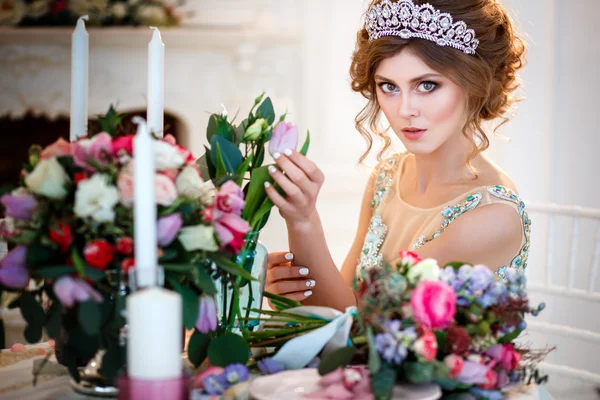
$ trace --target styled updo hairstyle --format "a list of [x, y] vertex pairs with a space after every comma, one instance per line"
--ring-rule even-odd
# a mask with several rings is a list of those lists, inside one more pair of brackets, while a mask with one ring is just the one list
[[[368, 148], [360, 159], [361, 163], [372, 149], [373, 139], [368, 129], [384, 141], [384, 147], [377, 155], [378, 160], [391, 144], [390, 138], [378, 128], [380, 108], [377, 102], [374, 74], [378, 66], [383, 60], [394, 56], [407, 47], [431, 68], [443, 74], [456, 84], [466, 90], [468, 97], [467, 108], [469, 115], [462, 132], [473, 144], [473, 151], [468, 158], [467, 164], [479, 153], [489, 147], [489, 140], [482, 128], [482, 122], [497, 119], [502, 121], [494, 128], [494, 132], [509, 119], [507, 115], [512, 105], [520, 99], [511, 94], [520, 85], [515, 72], [525, 64], [524, 55], [526, 48], [524, 41], [518, 37], [514, 26], [505, 8], [496, 0], [412, 0], [417, 5], [428, 3], [442, 12], [449, 13], [455, 21], [464, 21], [469, 29], [473, 29], [479, 42], [475, 55], [469, 55], [451, 47], [443, 47], [425, 39], [405, 39], [395, 36], [382, 37], [370, 42], [368, 34], [364, 27], [359, 31], [350, 69], [351, 83], [353, 91], [361, 93], [369, 102], [355, 118], [356, 127], [367, 142]], [[374, 0], [370, 4], [377, 4], [382, 0]]]

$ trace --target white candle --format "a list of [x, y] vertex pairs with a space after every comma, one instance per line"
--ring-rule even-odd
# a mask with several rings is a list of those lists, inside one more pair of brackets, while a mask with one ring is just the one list
[[145, 121], [140, 117], [134, 117], [133, 122], [139, 125], [134, 141], [134, 151], [133, 155], [134, 167], [134, 232], [135, 266], [137, 278], [136, 287], [157, 286], [157, 234], [156, 230], [157, 218], [155, 196], [155, 166], [153, 144], [154, 139], [150, 135], [146, 127]]
[[70, 122], [70, 140], [73, 141], [80, 137], [87, 135], [87, 122], [88, 74], [89, 38], [85, 26], [84, 20], [88, 20], [88, 16], [86, 15], [79, 18], [72, 36], [71, 82], [71, 99]]
[[164, 111], [164, 45], [161, 39], [159, 30], [154, 27], [150, 28], [154, 30], [152, 38], [148, 45], [148, 85], [147, 112], [148, 128], [151, 133], [159, 137], [163, 137]]
[[130, 294], [126, 299], [128, 328], [127, 358], [128, 376], [133, 379], [162, 380], [178, 378], [182, 373], [182, 300], [180, 294], [161, 288], [150, 288]]

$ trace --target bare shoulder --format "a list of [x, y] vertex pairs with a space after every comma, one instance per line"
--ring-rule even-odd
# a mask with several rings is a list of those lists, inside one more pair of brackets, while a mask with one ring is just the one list
[[477, 186], [493, 186], [500, 185], [509, 188], [518, 194], [518, 191], [515, 184], [508, 174], [490, 159], [484, 155], [480, 155], [475, 163], [475, 167], [478, 173]]

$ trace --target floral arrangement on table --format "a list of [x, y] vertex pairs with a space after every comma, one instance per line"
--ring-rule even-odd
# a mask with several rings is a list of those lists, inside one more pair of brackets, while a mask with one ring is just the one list
[[[44, 330], [50, 338], [66, 337], [60, 356], [75, 379], [79, 379], [79, 366], [83, 365], [100, 350], [104, 350], [101, 373], [108, 382], [114, 382], [117, 373], [125, 364], [126, 322], [122, 314], [129, 289], [128, 270], [135, 268], [133, 230], [134, 138], [122, 117], [111, 107], [107, 114], [98, 118], [100, 133], [70, 143], [62, 139], [43, 149], [32, 145], [17, 188], [6, 190], [0, 200], [6, 216], [0, 227], [0, 237], [11, 244], [12, 249], [0, 262], [0, 291], [19, 291], [19, 296], [10, 306], [20, 308], [27, 323], [25, 338], [30, 344], [39, 341]], [[237, 299], [237, 287], [255, 278], [236, 261], [245, 259], [249, 251], [247, 237], [250, 230], [262, 228], [268, 216], [263, 186], [258, 148], [274, 137], [274, 143], [296, 129], [282, 121], [273, 128], [272, 103], [261, 96], [256, 105], [262, 103], [255, 115], [250, 111], [248, 126], [238, 143], [250, 151], [238, 166], [232, 158], [233, 150], [222, 141], [234, 137], [219, 129], [232, 127], [224, 115], [212, 116], [208, 131], [213, 138], [215, 164], [207, 153], [199, 162], [210, 170], [203, 180], [196, 160], [189, 151], [176, 143], [172, 134], [153, 141], [156, 170], [155, 191], [157, 206], [157, 248], [160, 263], [165, 269], [165, 286], [179, 293], [183, 300], [183, 324], [186, 329], [195, 329], [189, 347], [189, 357], [197, 366], [208, 356], [212, 365], [226, 366], [234, 362], [246, 363], [250, 351], [245, 339], [231, 332], [237, 321], [243, 317], [238, 303], [222, 311], [222, 323], [218, 324], [215, 297], [218, 284], [232, 288], [232, 298]], [[248, 182], [245, 196], [241, 187], [248, 173]], [[261, 131], [257, 132], [255, 121], [260, 123]]]
[[[310, 395], [325, 399], [389, 399], [395, 384], [407, 383], [437, 383], [446, 394], [465, 394], [477, 399], [503, 399], [502, 390], [514, 383], [534, 381], [540, 383], [546, 381], [534, 367], [548, 351], [536, 351], [519, 347], [514, 341], [526, 327], [524, 318], [528, 314], [535, 316], [544, 308], [544, 303], [531, 309], [525, 289], [525, 278], [521, 272], [511, 268], [506, 269], [506, 280], [500, 280], [487, 266], [452, 263], [441, 269], [434, 259], [421, 260], [417, 254], [403, 250], [396, 265], [385, 265], [363, 270], [355, 281], [355, 285], [359, 306], [350, 336], [351, 345], [344, 345], [320, 357], [318, 366], [323, 390]], [[288, 318], [287, 329], [294, 328], [312, 332], [336, 321], [321, 321], [321, 325], [311, 326], [317, 320], [299, 319], [294, 322], [292, 304], [285, 311], [269, 313], [277, 320]], [[279, 346], [302, 340], [303, 333], [286, 338], [280, 329], [264, 329], [263, 337]], [[261, 360], [276, 372], [286, 369], [285, 363], [277, 362], [277, 352], [273, 358]], [[363, 367], [353, 366], [346, 368], [350, 364], [367, 364]]]
[[184, 4], [184, 0], [176, 2], [170, 2], [163, 0], [2, 0], [0, 10], [0, 25], [17, 26], [74, 26], [77, 19], [84, 14], [89, 16], [88, 24], [95, 26], [178, 26], [184, 16], [177, 9]]

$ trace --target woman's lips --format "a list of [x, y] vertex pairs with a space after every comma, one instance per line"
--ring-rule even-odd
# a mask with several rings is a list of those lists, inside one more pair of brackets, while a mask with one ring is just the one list
[[408, 140], [417, 140], [421, 138], [425, 134], [426, 130], [427, 129], [409, 128], [404, 128], [406, 129], [402, 129], [402, 132]]

